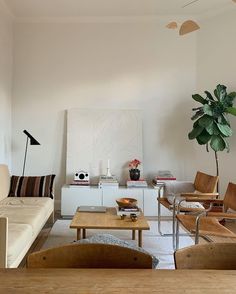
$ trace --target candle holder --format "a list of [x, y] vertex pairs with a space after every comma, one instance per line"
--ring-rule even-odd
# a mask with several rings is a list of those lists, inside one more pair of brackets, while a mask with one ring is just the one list
[[110, 168], [108, 166], [107, 169], [106, 177], [110, 178], [111, 176], [112, 178], [112, 175], [110, 171]]
[[110, 159], [108, 159], [107, 162], [107, 170], [106, 177], [110, 178], [111, 176], [112, 178], [112, 175], [110, 171]]

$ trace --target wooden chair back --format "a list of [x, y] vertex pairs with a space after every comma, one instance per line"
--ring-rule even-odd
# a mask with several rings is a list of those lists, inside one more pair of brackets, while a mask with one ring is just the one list
[[174, 253], [175, 265], [175, 269], [206, 269], [229, 270], [236, 270], [236, 243], [208, 243], [206, 244], [201, 244], [195, 245], [178, 250]]
[[219, 178], [218, 176], [214, 176], [206, 174], [202, 172], [198, 171], [195, 178], [194, 184], [195, 190], [196, 190], [202, 193], [213, 193], [216, 191], [217, 185]]
[[230, 182], [228, 185], [224, 198], [223, 203], [225, 212], [230, 208], [234, 210], [236, 210], [236, 184]]
[[27, 267], [30, 268], [125, 268], [129, 269], [136, 268], [152, 268], [152, 259], [151, 255], [132, 249], [126, 247], [122, 247], [117, 245], [99, 244], [70, 244], [63, 246], [55, 247], [30, 254], [27, 259]]

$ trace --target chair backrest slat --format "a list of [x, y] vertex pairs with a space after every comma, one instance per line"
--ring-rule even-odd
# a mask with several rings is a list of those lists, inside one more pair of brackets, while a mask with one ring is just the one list
[[152, 268], [152, 259], [151, 255], [132, 249], [115, 245], [101, 244], [68, 244], [70, 245], [61, 246], [33, 253], [28, 256], [27, 263], [27, 267], [32, 268]]
[[219, 179], [218, 176], [214, 176], [206, 174], [202, 172], [198, 171], [196, 175], [194, 183], [195, 189], [196, 190], [202, 193], [213, 193], [216, 191], [218, 180]]
[[209, 243], [207, 244], [203, 244], [195, 245], [178, 250], [174, 253], [175, 265], [176, 269], [206, 269], [229, 270], [236, 270], [236, 243]]
[[230, 182], [228, 185], [224, 198], [223, 202], [224, 204], [224, 210], [226, 211], [230, 208], [234, 210], [236, 210], [236, 184]]

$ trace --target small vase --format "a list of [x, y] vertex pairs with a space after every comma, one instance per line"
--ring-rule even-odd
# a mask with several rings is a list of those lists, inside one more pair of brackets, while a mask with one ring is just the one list
[[140, 170], [138, 169], [132, 169], [130, 170], [129, 171], [130, 175], [130, 179], [135, 181], [139, 180], [140, 176]]

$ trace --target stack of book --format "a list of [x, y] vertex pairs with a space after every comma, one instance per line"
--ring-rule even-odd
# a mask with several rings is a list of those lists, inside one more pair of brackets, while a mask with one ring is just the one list
[[114, 176], [100, 176], [99, 182], [98, 185], [99, 188], [104, 188], [108, 187], [113, 188], [111, 187], [115, 188], [118, 188], [119, 184], [116, 177]]
[[130, 214], [140, 215], [140, 208], [139, 210], [138, 206], [128, 207], [118, 207], [120, 206], [116, 207], [117, 211], [117, 215], [121, 216], [124, 215], [130, 216]]
[[84, 186], [85, 187], [90, 185], [90, 182], [87, 180], [73, 180], [70, 185], [75, 186]]
[[131, 180], [127, 180], [127, 187], [129, 188], [133, 187], [140, 188], [144, 188], [148, 186], [146, 181], [144, 180], [136, 180], [138, 181]]
[[154, 181], [152, 181], [154, 185], [158, 186], [163, 185], [165, 185], [165, 182], [168, 181], [176, 181], [176, 177], [174, 177], [170, 171], [158, 171], [157, 176], [152, 180]]

